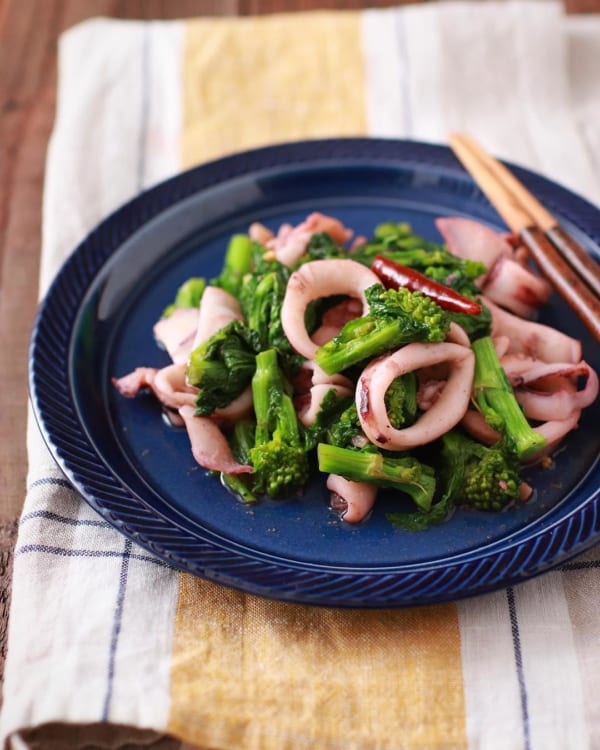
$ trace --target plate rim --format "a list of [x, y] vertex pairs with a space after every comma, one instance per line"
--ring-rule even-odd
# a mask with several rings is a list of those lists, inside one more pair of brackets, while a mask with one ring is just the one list
[[[355, 165], [359, 158], [411, 165], [426, 164], [469, 179], [448, 146], [413, 140], [364, 137], [313, 139], [281, 143], [228, 155], [181, 172], [132, 198], [101, 221], [74, 249], [57, 272], [38, 309], [31, 334], [28, 362], [28, 385], [33, 412], [45, 442], [57, 464], [84, 500], [117, 530], [177, 569], [256, 595], [292, 602], [325, 606], [370, 608], [410, 606], [437, 603], [473, 596], [527, 580], [556, 567], [600, 541], [600, 488], [580, 506], [522, 541], [506, 544], [492, 553], [472, 554], [464, 562], [450, 566], [441, 561], [418, 564], [419, 571], [339, 571], [340, 566], [324, 566], [325, 570], [306, 571], [311, 565], [267, 563], [224, 550], [208, 540], [203, 540], [159, 517], [138, 497], [127, 492], [109, 466], [97, 455], [76, 410], [66, 377], [69, 365], [70, 333], [85, 293], [102, 267], [131, 236], [170, 207], [209, 186], [275, 167], [346, 161]], [[541, 194], [549, 208], [569, 209], [569, 219], [596, 244], [600, 246], [600, 211], [583, 197], [542, 175], [506, 162], [517, 175]], [[59, 387], [59, 401], [66, 410], [58, 421], [43, 390], [50, 378], [39, 370], [39, 356], [48, 354], [40, 344], [48, 327], [57, 332], [50, 318], [65, 286], [78, 292], [68, 311], [74, 319], [60, 331], [60, 342], [54, 342], [52, 384]], [[149, 515], [150, 533], [142, 531], [130, 517], [131, 505]], [[81, 465], [90, 458], [101, 461], [102, 471], [94, 471]], [[112, 483], [110, 498], [106, 497], [106, 472]], [[597, 228], [587, 223], [592, 216], [598, 224]], [[172, 550], [172, 541], [177, 542], [177, 551]]]

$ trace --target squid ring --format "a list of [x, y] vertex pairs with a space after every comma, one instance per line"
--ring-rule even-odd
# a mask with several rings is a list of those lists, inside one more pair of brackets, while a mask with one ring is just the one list
[[335, 295], [348, 295], [359, 299], [363, 306], [363, 316], [369, 310], [364, 293], [367, 288], [381, 281], [370, 269], [355, 261], [347, 259], [326, 259], [307, 262], [290, 276], [282, 306], [281, 319], [285, 334], [295, 350], [308, 359], [313, 359], [319, 346], [310, 339], [304, 323], [304, 318], [307, 306], [312, 300]]
[[[436, 343], [411, 343], [391, 354], [383, 356], [367, 366], [358, 380], [356, 391], [356, 406], [363, 431], [374, 444], [391, 451], [401, 451], [431, 442], [448, 431], [461, 421], [468, 408], [471, 394], [475, 362], [473, 352], [467, 347], [448, 342]], [[416, 423], [406, 428], [396, 429], [391, 425], [385, 404], [385, 394], [394, 379], [406, 373], [443, 362], [450, 362], [450, 370], [447, 382], [435, 404], [426, 412], [420, 416]]]

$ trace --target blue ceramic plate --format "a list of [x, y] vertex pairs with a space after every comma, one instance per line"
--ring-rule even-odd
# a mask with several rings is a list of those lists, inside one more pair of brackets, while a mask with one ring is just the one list
[[[313, 209], [335, 215], [358, 233], [369, 234], [380, 221], [405, 220], [427, 238], [439, 239], [432, 220], [439, 215], [463, 215], [505, 230], [498, 216], [446, 147], [404, 141], [345, 139], [284, 144], [229, 157], [186, 172], [137, 197], [103, 222], [73, 253], [60, 272], [41, 307], [33, 334], [30, 361], [30, 388], [36, 414], [51, 451], [67, 477], [93, 508], [124, 534], [173, 565], [213, 581], [272, 598], [321, 605], [371, 607], [414, 605], [460, 598], [518, 582], [556, 566], [593, 545], [600, 537], [599, 490], [600, 403], [589, 409], [548, 470], [533, 468], [525, 476], [536, 489], [532, 502], [500, 514], [457, 511], [448, 523], [418, 534], [392, 528], [384, 514], [398, 508], [398, 500], [384, 494], [367, 522], [352, 528], [329, 510], [324, 478], [317, 476], [303, 498], [245, 506], [194, 463], [186, 434], [166, 425], [153, 398], [124, 399], [110, 385], [111, 376], [125, 374], [138, 365], [161, 366], [168, 360], [153, 342], [152, 326], [182, 281], [193, 275], [213, 276], [219, 271], [228, 238], [258, 220], [275, 229], [282, 221], [297, 222]], [[599, 254], [600, 212], [580, 198], [537, 175], [515, 168], [517, 174], [591, 253]], [[600, 370], [599, 349], [570, 310], [556, 297], [544, 312], [544, 321], [582, 339], [586, 360]]]

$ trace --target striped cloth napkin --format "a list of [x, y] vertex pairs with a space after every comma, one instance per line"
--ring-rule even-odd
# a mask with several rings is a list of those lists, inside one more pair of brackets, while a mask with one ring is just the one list
[[[131, 747], [296, 750], [578, 749], [600, 748], [600, 554], [596, 551], [525, 584], [467, 601], [424, 608], [368, 611], [316, 608], [263, 600], [179, 573], [117, 533], [80, 499], [53, 463], [32, 420], [29, 431], [29, 482], [17, 546], [1, 734], [7, 748]], [[494, 153], [542, 172], [600, 204], [600, 83], [597, 52], [600, 47], [600, 18], [564, 18], [558, 3], [549, 2], [445, 3], [394, 9], [143, 23], [95, 19], [66, 32], [60, 43], [58, 107], [47, 163], [40, 295], [68, 253], [103, 216], [149, 185], [199, 162], [246, 148], [307, 137], [362, 135], [404, 137], [443, 142], [451, 130], [470, 130]]]

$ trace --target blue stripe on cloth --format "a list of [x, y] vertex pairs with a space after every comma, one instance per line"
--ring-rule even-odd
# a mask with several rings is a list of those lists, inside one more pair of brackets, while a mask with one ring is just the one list
[[[25, 554], [35, 553], [50, 554], [65, 557], [104, 558], [123, 558], [126, 554], [120, 551], [108, 550], [72, 549], [63, 547], [40, 544], [28, 544], [17, 548], [15, 551], [15, 557]], [[150, 562], [163, 567], [171, 569], [173, 567], [163, 560], [152, 556], [136, 553], [127, 555], [132, 559]]]
[[121, 630], [123, 610], [132, 544], [131, 540], [126, 539], [119, 579], [116, 605], [113, 620], [113, 629], [110, 643], [107, 682], [107, 686], [102, 710], [101, 721], [107, 721], [109, 714], [114, 682], [116, 654], [117, 650], [119, 637]]
[[593, 561], [586, 561], [574, 562], [566, 563], [558, 568], [561, 572], [578, 571], [583, 570], [600, 569], [600, 560], [595, 560]]
[[28, 491], [36, 487], [44, 485], [60, 486], [70, 490], [76, 493], [76, 491], [72, 484], [67, 480], [63, 478], [49, 477], [43, 477], [32, 482], [28, 489]]
[[528, 701], [523, 666], [519, 626], [513, 587], [509, 587], [506, 591], [509, 613], [515, 660], [520, 698], [525, 750], [530, 750], [531, 746], [530, 735]]
[[91, 526], [105, 528], [112, 528], [108, 522], [100, 520], [89, 520], [70, 518], [50, 511], [40, 510], [38, 511], [33, 511], [22, 516], [20, 520], [21, 525], [27, 521], [38, 518], [41, 518], [58, 522], [63, 524], [75, 526]]

